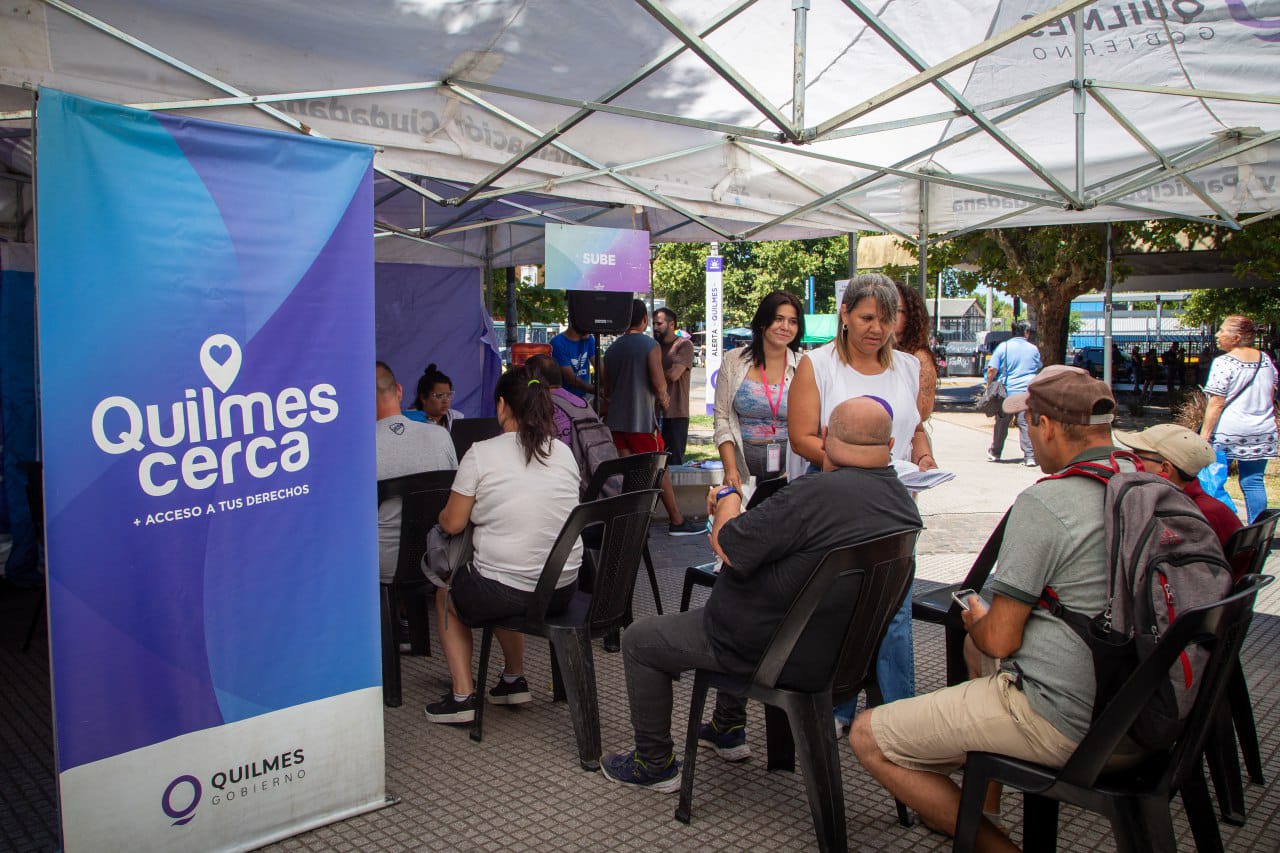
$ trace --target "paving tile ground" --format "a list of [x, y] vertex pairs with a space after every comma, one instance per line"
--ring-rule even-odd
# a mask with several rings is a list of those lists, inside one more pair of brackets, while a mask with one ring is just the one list
[[[526, 664], [535, 702], [515, 708], [490, 708], [483, 744], [471, 743], [465, 731], [427, 723], [422, 708], [449, 687], [441, 656], [403, 658], [404, 705], [384, 712], [387, 790], [398, 799], [394, 805], [276, 843], [272, 851], [463, 851], [734, 850], [787, 851], [813, 848], [813, 832], [801, 779], [792, 773], [766, 773], [761, 756], [733, 766], [710, 756], [699, 761], [693, 821], [688, 827], [673, 820], [676, 797], [626, 789], [579, 769], [568, 709], [550, 701], [549, 655], [544, 643], [530, 642]], [[57, 849], [57, 820], [48, 690], [47, 647], [42, 634], [28, 654], [18, 649], [35, 601], [33, 593], [0, 592], [0, 850], [44, 851]], [[944, 414], [935, 426], [935, 446], [951, 456], [942, 462], [959, 473], [952, 495], [941, 488], [920, 498], [926, 525], [918, 550], [917, 589], [960, 579], [1011, 498], [1039, 475], [1022, 467], [985, 463], [983, 422]], [[1268, 785], [1246, 785], [1247, 826], [1221, 828], [1229, 851], [1280, 850], [1280, 769], [1273, 757], [1280, 745], [1280, 589], [1263, 596], [1242, 657], [1254, 700]], [[895, 823], [892, 802], [859, 767], [845, 741], [840, 746], [847, 822], [851, 849], [935, 851], [949, 850], [949, 841], [918, 826], [906, 830]], [[595, 646], [603, 741], [607, 751], [631, 747], [621, 658]], [[665, 607], [677, 607], [684, 566], [709, 558], [705, 538], [668, 536], [658, 524], [650, 537]], [[1114, 850], [1106, 821], [1064, 807], [1059, 831], [1064, 849]], [[917, 689], [932, 690], [944, 683], [940, 629], [916, 625]], [[749, 712], [749, 742], [762, 755], [763, 711], [753, 702]], [[676, 684], [676, 731], [681, 732], [687, 714], [689, 679]], [[1007, 794], [1004, 805], [1015, 841], [1021, 836], [1019, 799]], [[653, 613], [653, 599], [642, 579], [635, 598], [637, 615]], [[1174, 803], [1180, 848], [1194, 849], [1179, 803]], [[698, 589], [694, 606], [706, 596]]]

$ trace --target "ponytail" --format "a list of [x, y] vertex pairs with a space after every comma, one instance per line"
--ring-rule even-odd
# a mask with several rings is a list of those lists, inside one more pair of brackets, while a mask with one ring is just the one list
[[550, 455], [550, 443], [557, 433], [554, 423], [554, 409], [550, 396], [550, 389], [546, 382], [535, 372], [523, 367], [513, 367], [500, 377], [494, 389], [495, 406], [499, 399], [503, 401], [518, 424], [518, 440], [525, 454], [526, 464], [532, 462], [535, 457], [544, 464]]
[[437, 384], [447, 384], [452, 391], [453, 385], [451, 379], [440, 371], [435, 363], [430, 363], [418, 381], [414, 401], [411, 408], [421, 410], [423, 406], [422, 399], [430, 394]]

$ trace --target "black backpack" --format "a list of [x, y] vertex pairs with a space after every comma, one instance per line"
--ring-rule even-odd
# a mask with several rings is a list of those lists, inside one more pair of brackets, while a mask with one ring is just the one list
[[[589, 406], [576, 407], [552, 394], [551, 399], [554, 405], [567, 416], [570, 422], [569, 435], [561, 437], [569, 439], [568, 444], [578, 464], [580, 473], [580, 493], [584, 494], [596, 469], [603, 461], [619, 458], [609, 429]], [[613, 477], [605, 484], [599, 497], [612, 497], [620, 492], [619, 478]]]
[[[1135, 669], [1146, 658], [1181, 612], [1219, 601], [1229, 594], [1233, 578], [1218, 538], [1190, 497], [1179, 487], [1157, 475], [1145, 472], [1139, 459], [1129, 452], [1115, 451], [1108, 462], [1080, 462], [1046, 479], [1083, 475], [1104, 484], [1105, 535], [1109, 572], [1108, 603], [1101, 613], [1088, 615], [1064, 607], [1051, 587], [1045, 587], [1038, 604], [1062, 620], [1080, 636], [1092, 653], [1096, 684], [1094, 720]], [[1176, 739], [1195, 699], [1209, 655], [1206, 649], [1193, 644], [1184, 652], [1128, 734], [1147, 749], [1164, 749]], [[1132, 470], [1121, 470], [1119, 459], [1131, 460]]]

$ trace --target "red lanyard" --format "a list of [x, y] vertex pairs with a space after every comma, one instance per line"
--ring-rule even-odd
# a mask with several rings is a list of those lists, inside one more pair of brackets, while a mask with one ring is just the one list
[[764, 365], [761, 365], [761, 372], [766, 400], [773, 416], [773, 424], [771, 424], [771, 433], [776, 435], [776, 426], [785, 388], [785, 371], [782, 383], [780, 385], [778, 398], [776, 405], [773, 400], [770, 391], [770, 387]]

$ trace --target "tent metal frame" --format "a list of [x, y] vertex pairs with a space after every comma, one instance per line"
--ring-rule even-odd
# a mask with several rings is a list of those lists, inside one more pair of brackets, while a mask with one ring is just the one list
[[[278, 102], [441, 89], [535, 137], [530, 144], [454, 195], [436, 193], [408, 174], [375, 163], [375, 172], [428, 203], [459, 208], [459, 216], [428, 228], [425, 213], [418, 229], [378, 222], [375, 236], [416, 240], [470, 257], [478, 256], [434, 238], [496, 224], [519, 223], [536, 227], [549, 221], [581, 223], [579, 204], [556, 210], [524, 205], [507, 197], [526, 192], [550, 193], [579, 181], [603, 178], [682, 218], [652, 236], [656, 238], [694, 224], [721, 241], [754, 240], [773, 227], [804, 222], [805, 215], [818, 212], [841, 225], [804, 225], [851, 232], [863, 228], [886, 231], [921, 245], [990, 227], [1007, 227], [1028, 211], [1056, 208], [1068, 211], [1108, 206], [1157, 218], [1174, 217], [1236, 229], [1278, 215], [1280, 208], [1235, 217], [1195, 184], [1190, 174], [1280, 139], [1280, 130], [1253, 134], [1235, 128], [1175, 154], [1161, 150], [1107, 94], [1108, 90], [1164, 95], [1173, 98], [1237, 101], [1280, 106], [1280, 95], [1203, 90], [1088, 79], [1085, 74], [1081, 12], [1092, 0], [1066, 0], [931, 66], [861, 0], [842, 0], [844, 6], [917, 72], [836, 115], [805, 125], [806, 62], [810, 0], [792, 0], [794, 30], [791, 116], [765, 96], [707, 42], [712, 34], [756, 4], [757, 0], [734, 0], [695, 30], [659, 0], [634, 0], [637, 5], [675, 38], [676, 42], [638, 71], [588, 102], [468, 80], [441, 79], [303, 92], [249, 93], [61, 0], [41, 0], [46, 5], [220, 91], [218, 97], [132, 104], [147, 110], [204, 110], [249, 105], [298, 133], [328, 138], [313, 127], [273, 106]], [[747, 152], [784, 178], [815, 194], [813, 199], [736, 233], [627, 173], [655, 163], [693, 156], [728, 145]], [[1063, 17], [1075, 22], [1074, 76], [1062, 83], [983, 104], [970, 103], [945, 77]], [[616, 105], [614, 101], [685, 53], [695, 56], [758, 112], [764, 127], [697, 119]], [[566, 133], [595, 114], [612, 114], [724, 134], [719, 140], [618, 165], [606, 166], [563, 140]], [[1070, 91], [1075, 121], [1075, 187], [1069, 187], [1000, 128], [1000, 124]], [[955, 119], [972, 125], [889, 165], [865, 163], [813, 150], [815, 143]], [[1043, 186], [1025, 186], [942, 172], [927, 165], [934, 154], [983, 133], [1036, 177]], [[1085, 116], [1092, 101], [1150, 155], [1150, 162], [1094, 183], [1087, 183]], [[1027, 205], [960, 229], [930, 236], [928, 187], [948, 186], [1018, 201]], [[920, 211], [914, 234], [854, 206], [848, 196], [884, 177], [911, 179], [921, 187]], [[853, 127], [854, 120], [925, 86], [938, 90], [955, 106], [954, 110]], [[498, 188], [497, 183], [549, 146], [588, 166], [570, 174]], [[1168, 179], [1177, 179], [1213, 213], [1193, 215], [1125, 198]], [[825, 190], [766, 152], [824, 160], [864, 174], [839, 187]], [[550, 128], [539, 128], [485, 98], [483, 94], [570, 107], [573, 112]], [[473, 202], [499, 201], [517, 211], [508, 217], [466, 223]], [[31, 119], [32, 110], [0, 112], [0, 120]], [[585, 202], [583, 206], [617, 206], [617, 202]]]

